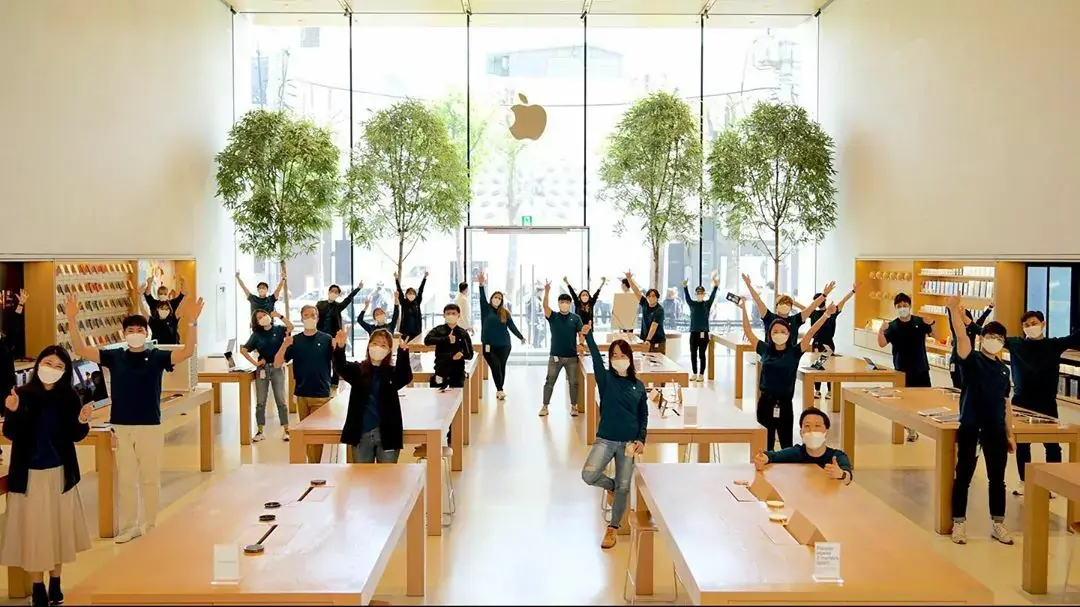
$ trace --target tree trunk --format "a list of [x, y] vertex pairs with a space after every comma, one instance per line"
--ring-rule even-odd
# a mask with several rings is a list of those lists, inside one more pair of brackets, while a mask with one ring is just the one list
[[774, 268], [774, 292], [778, 297], [781, 292], [780, 285], [779, 283], [780, 259], [779, 257], [780, 253], [779, 238], [781, 237], [778, 229], [775, 234], [773, 254]]
[[404, 253], [404, 249], [405, 239], [403, 235], [399, 235], [398, 249], [397, 268], [397, 272], [399, 283], [404, 277], [403, 271]]
[[[283, 288], [285, 315], [286, 320], [291, 320], [290, 316], [289, 295], [289, 287], [287, 281]], [[286, 260], [280, 260], [280, 270], [281, 276], [285, 277], [287, 276], [286, 267]]]
[[651, 281], [650, 288], [656, 288], [659, 292], [660, 286], [660, 278], [661, 274], [660, 267], [660, 247], [659, 243], [655, 243], [652, 245], [651, 270]]

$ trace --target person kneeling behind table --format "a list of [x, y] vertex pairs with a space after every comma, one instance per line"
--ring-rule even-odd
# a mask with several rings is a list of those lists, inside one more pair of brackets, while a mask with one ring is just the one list
[[966, 544], [966, 513], [969, 487], [977, 464], [977, 449], [981, 446], [988, 480], [989, 508], [991, 519], [991, 537], [1001, 543], [1011, 545], [1013, 540], [1004, 524], [1006, 504], [1005, 472], [1009, 453], [1015, 451], [1012, 407], [1008, 400], [1011, 387], [1009, 367], [998, 358], [1007, 338], [1007, 331], [1001, 323], [994, 321], [984, 325], [979, 352], [973, 349], [972, 340], [963, 323], [964, 311], [957, 296], [952, 296], [949, 301], [951, 320], [957, 339], [958, 364], [961, 368], [963, 384], [960, 399], [959, 427], [956, 432], [957, 458], [952, 495], [953, 528], [951, 535], [953, 543]]
[[347, 414], [340, 439], [343, 444], [351, 445], [354, 463], [397, 463], [403, 444], [403, 422], [398, 390], [412, 383], [413, 378], [407, 346], [403, 341], [398, 350], [395, 363], [391, 365], [391, 354], [394, 337], [387, 329], [376, 329], [369, 339], [366, 359], [361, 362], [346, 361], [345, 347], [349, 339], [344, 328], [337, 333], [334, 343], [334, 365], [338, 375], [352, 386], [349, 398]]
[[850, 484], [853, 480], [852, 466], [848, 457], [843, 451], [826, 446], [827, 433], [831, 426], [829, 418], [823, 411], [815, 407], [804, 409], [800, 416], [800, 431], [803, 443], [778, 450], [758, 453], [754, 458], [755, 467], [760, 470], [769, 464], [797, 463], [801, 464], [812, 463], [822, 468], [830, 478]]
[[[444, 324], [434, 327], [427, 332], [424, 339], [425, 346], [434, 346], [435, 361], [434, 374], [429, 382], [430, 387], [442, 389], [464, 387], [466, 378], [465, 367], [466, 361], [474, 357], [473, 345], [467, 330], [459, 325], [460, 309], [456, 304], [451, 303], [444, 306]], [[427, 457], [426, 445], [421, 445], [414, 449], [413, 456], [417, 458]], [[447, 433], [447, 447], [451, 444], [452, 427]], [[403, 338], [402, 343], [408, 343]]]

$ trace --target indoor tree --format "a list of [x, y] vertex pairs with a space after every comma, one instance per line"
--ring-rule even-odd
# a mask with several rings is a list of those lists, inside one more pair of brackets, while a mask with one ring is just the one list
[[773, 280], [779, 292], [779, 269], [781, 261], [798, 246], [821, 240], [837, 221], [835, 195], [832, 138], [798, 105], [775, 102], [762, 102], [755, 105], [750, 114], [721, 133], [715, 141], [707, 162], [713, 215], [724, 225], [732, 238], [744, 243], [759, 243], [773, 262]]
[[651, 283], [654, 288], [660, 288], [660, 249], [670, 241], [690, 242], [699, 229], [698, 213], [687, 201], [699, 194], [702, 178], [702, 152], [699, 133], [699, 123], [688, 104], [672, 93], [654, 92], [636, 102], [622, 117], [609, 138], [609, 145], [599, 173], [604, 186], [602, 196], [625, 216], [616, 223], [615, 230], [619, 235], [626, 231], [625, 219], [634, 218], [642, 221], [645, 241], [651, 254]]
[[[301, 254], [313, 252], [319, 247], [321, 233], [332, 225], [331, 214], [340, 191], [339, 152], [329, 129], [317, 126], [312, 120], [297, 117], [288, 110], [268, 110], [259, 108], [248, 112], [229, 131], [227, 147], [216, 156], [218, 194], [225, 208], [232, 213], [239, 249], [258, 258], [279, 261], [282, 276], [286, 275], [285, 262]], [[284, 296], [285, 310], [289, 315], [289, 295], [286, 287]]]
[[393, 237], [397, 243], [396, 267], [399, 276], [403, 276], [404, 262], [417, 244], [434, 231], [449, 232], [462, 224], [466, 215], [469, 193], [468, 175], [460, 147], [450, 138], [447, 126], [436, 111], [415, 100], [404, 100], [377, 112], [365, 124], [345, 177], [345, 189], [340, 209], [346, 228], [356, 245], [375, 246], [380, 239]]

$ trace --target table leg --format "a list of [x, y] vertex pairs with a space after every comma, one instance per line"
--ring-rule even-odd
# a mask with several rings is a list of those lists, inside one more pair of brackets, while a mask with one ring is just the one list
[[715, 380], [715, 343], [710, 335], [707, 347], [707, 379], [711, 381]]
[[424, 532], [425, 492], [422, 488], [419, 496], [411, 511], [407, 522], [406, 535], [406, 596], [424, 596], [426, 583], [426, 538]]
[[287, 383], [288, 389], [287, 393], [288, 409], [288, 413], [298, 413], [297, 404], [297, 399], [293, 396], [295, 393], [295, 378], [293, 374], [291, 365], [286, 365], [285, 367], [287, 375]]
[[251, 444], [252, 432], [252, 410], [251, 397], [252, 387], [251, 380], [245, 373], [241, 378], [239, 384], [239, 422], [240, 442], [243, 447]]
[[207, 472], [213, 471], [214, 465], [214, 449], [213, 414], [212, 407], [213, 399], [200, 403], [199, 413], [200, 433], [200, 471]]
[[1024, 531], [1022, 577], [1022, 588], [1030, 594], [1046, 594], [1048, 583], [1049, 517], [1049, 492], [1044, 488], [1034, 484], [1029, 484], [1025, 486], [1024, 507]]
[[[471, 442], [471, 415], [463, 415], [462, 426], [462, 443], [468, 446]], [[470, 402], [476, 390], [476, 385], [472, 378], [469, 378], [463, 389], [463, 401], [462, 408], [466, 406], [464, 403]]]
[[[654, 594], [654, 539], [655, 533], [641, 533], [639, 539], [639, 545], [637, 559], [637, 570], [635, 574], [636, 595], [648, 596]], [[647, 514], [648, 512], [646, 503], [639, 490], [637, 494], [637, 507]]]
[[903, 425], [893, 422], [891, 425], [891, 443], [898, 445], [904, 444], [905, 440], [905, 429]]
[[441, 516], [442, 474], [441, 447], [442, 431], [437, 430], [425, 432], [425, 445], [427, 453], [427, 475], [425, 488], [427, 503], [427, 536], [438, 536], [442, 534]]
[[832, 404], [831, 408], [832, 412], [840, 412], [841, 410], [840, 396], [842, 392], [842, 382], [838, 381], [833, 381], [830, 385], [830, 392]]
[[290, 433], [289, 454], [289, 462], [292, 464], [302, 464], [307, 462], [306, 451], [307, 446], [306, 433], [292, 429]]
[[705, 443], [699, 442], [697, 445], [697, 463], [710, 463], [711, 459], [710, 443]]
[[[1080, 522], [1080, 508], [1078, 508], [1078, 501], [1069, 499], [1067, 505], [1067, 526], [1071, 531], [1074, 524]], [[1069, 463], [1075, 463], [1080, 462], [1080, 441], [1074, 441], [1067, 444], [1069, 452], [1068, 459]]]
[[99, 506], [99, 535], [102, 539], [115, 537], [115, 461], [115, 454], [112, 448], [112, 433], [99, 439], [95, 446], [95, 459], [98, 476]]
[[802, 380], [803, 395], [802, 410], [815, 406], [814, 390], [813, 388], [814, 382], [811, 380], [813, 379], [810, 373], [804, 373]]
[[743, 399], [744, 367], [744, 353], [741, 349], [737, 348], [735, 350], [735, 364], [734, 381], [735, 399]]
[[767, 431], [763, 428], [759, 430], [753, 431], [750, 438], [750, 461], [752, 462], [755, 455], [766, 450]]
[[935, 473], [936, 479], [933, 499], [935, 518], [935, 531], [942, 535], [951, 533], [952, 527], [952, 512], [951, 507], [952, 491], [956, 462], [956, 436], [955, 431], [943, 431], [935, 444]]
[[856, 404], [841, 397], [842, 392], [834, 391], [832, 395], [833, 400], [840, 403], [841, 415], [841, 449], [847, 454], [853, 470], [855, 465], [855, 412]]
[[482, 376], [479, 369], [474, 369], [474, 374], [469, 378], [466, 389], [467, 405], [471, 413], [476, 414], [480, 413], [480, 387], [483, 385]]
[[451, 459], [451, 471], [461, 471], [463, 467], [463, 418], [467, 418], [469, 414], [465, 411], [464, 406], [459, 406], [451, 423], [451, 447], [453, 451]]
[[7, 566], [8, 592], [8, 598], [13, 599], [23, 599], [30, 595], [32, 588], [32, 582], [28, 573], [19, 567]]
[[212, 388], [213, 406], [213, 412], [219, 415], [222, 411], [222, 387], [220, 382], [215, 381], [211, 383]]

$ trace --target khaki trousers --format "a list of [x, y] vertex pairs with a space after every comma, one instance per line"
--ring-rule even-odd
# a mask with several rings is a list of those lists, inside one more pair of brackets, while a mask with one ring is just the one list
[[[297, 410], [299, 418], [301, 421], [327, 403], [331, 400], [331, 397], [318, 398], [316, 397], [301, 397], [297, 396]], [[307, 458], [309, 463], [320, 463], [323, 455], [323, 445], [309, 445], [307, 448]]]
[[[117, 484], [119, 496], [118, 529], [121, 534], [127, 532], [141, 523], [149, 528], [155, 525], [159, 507], [160, 479], [164, 442], [164, 434], [161, 425], [113, 425], [112, 429], [116, 439]], [[140, 521], [138, 505], [142, 503], [142, 516]]]

